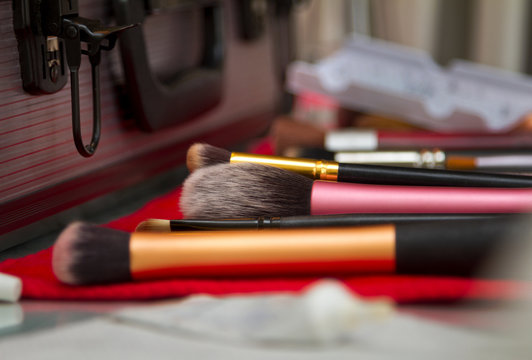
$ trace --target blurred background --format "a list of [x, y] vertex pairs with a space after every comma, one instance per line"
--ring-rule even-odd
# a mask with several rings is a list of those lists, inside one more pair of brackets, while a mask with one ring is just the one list
[[530, 59], [532, 30], [530, 20], [532, 13], [532, 4], [526, 0], [391, 0], [314, 0], [305, 2], [295, 11], [296, 34], [295, 45], [296, 57], [303, 60], [312, 61], [325, 57], [341, 46], [346, 36], [352, 33], [365, 35], [420, 49], [430, 54], [436, 62], [443, 66], [453, 59], [464, 59], [517, 72], [532, 73], [532, 63]]

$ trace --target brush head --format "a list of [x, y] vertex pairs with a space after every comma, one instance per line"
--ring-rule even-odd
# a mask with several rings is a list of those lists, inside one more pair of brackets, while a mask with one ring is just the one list
[[148, 219], [138, 224], [135, 230], [137, 232], [170, 232], [171, 230], [171, 224], [170, 220], [156, 219]]
[[231, 152], [224, 149], [220, 148], [210, 145], [202, 143], [196, 143], [191, 146], [187, 152], [187, 157], [186, 162], [188, 170], [191, 172], [203, 167], [219, 164], [229, 163], [231, 156]]
[[80, 222], [76, 222], [69, 225], [59, 236], [53, 248], [52, 263], [53, 272], [60, 281], [72, 285], [109, 283], [131, 280], [130, 269], [129, 250], [130, 234], [122, 231], [114, 230]]
[[200, 169], [188, 177], [184, 183], [180, 202], [180, 206], [185, 218], [207, 219], [216, 218], [246, 218], [262, 216], [281, 216], [306, 215], [310, 213], [310, 197], [313, 183], [311, 179], [289, 171], [264, 165], [251, 163], [239, 163], [237, 164], [221, 164]]

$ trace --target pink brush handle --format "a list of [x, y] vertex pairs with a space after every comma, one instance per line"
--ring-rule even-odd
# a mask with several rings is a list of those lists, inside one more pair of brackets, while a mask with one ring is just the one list
[[311, 215], [318, 215], [352, 213], [509, 213], [532, 212], [532, 189], [469, 188], [373, 185], [315, 181], [312, 189], [311, 200]]

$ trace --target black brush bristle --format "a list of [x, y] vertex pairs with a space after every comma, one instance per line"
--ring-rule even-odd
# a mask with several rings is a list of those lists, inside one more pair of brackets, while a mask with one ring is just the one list
[[191, 172], [203, 167], [221, 164], [229, 163], [231, 156], [231, 152], [227, 150], [210, 145], [202, 143], [197, 143], [192, 145], [189, 149], [187, 153], [187, 167]]
[[53, 270], [60, 281], [70, 284], [97, 284], [126, 281], [131, 280], [130, 267], [130, 255], [129, 251], [130, 233], [105, 228], [94, 225], [79, 222], [70, 225], [59, 236], [53, 251]]
[[263, 216], [281, 216], [308, 215], [310, 211], [310, 197], [313, 183], [311, 179], [286, 170], [259, 164], [249, 163], [241, 163], [237, 164], [220, 164], [200, 169], [188, 177], [184, 183], [183, 190], [180, 201], [181, 210], [186, 218], [208, 219], [213, 218], [241, 218]]

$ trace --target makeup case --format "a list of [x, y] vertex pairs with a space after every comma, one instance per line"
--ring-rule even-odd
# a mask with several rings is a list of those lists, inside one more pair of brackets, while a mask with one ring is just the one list
[[[265, 132], [282, 100], [282, 75], [290, 59], [289, 32], [293, 1], [269, 1], [225, 0], [215, 1], [143, 0], [0, 0], [0, 214], [0, 250], [48, 234], [56, 233], [71, 220], [96, 216], [103, 222], [112, 218], [112, 211], [125, 199], [140, 201], [143, 196], [163, 191], [179, 184], [186, 174], [183, 166], [187, 148], [193, 142], [202, 141], [221, 146], [240, 144]], [[93, 130], [98, 116], [101, 124], [99, 131]], [[72, 130], [79, 123], [77, 135]], [[99, 62], [99, 75], [94, 65]], [[73, 80], [73, 70], [79, 81]], [[91, 148], [99, 140], [96, 149]]]

